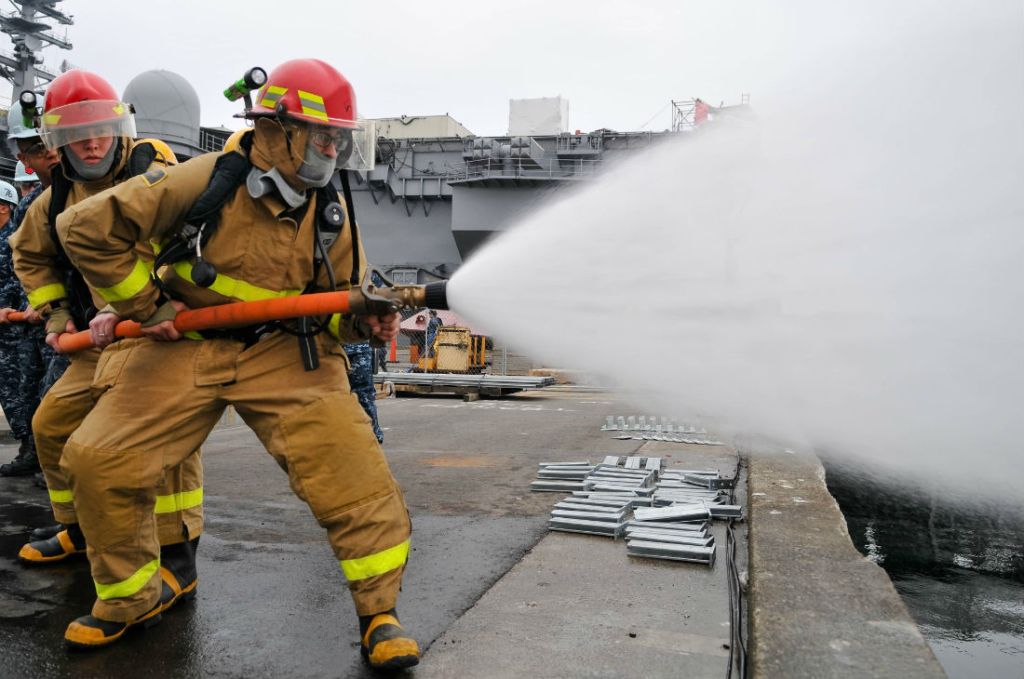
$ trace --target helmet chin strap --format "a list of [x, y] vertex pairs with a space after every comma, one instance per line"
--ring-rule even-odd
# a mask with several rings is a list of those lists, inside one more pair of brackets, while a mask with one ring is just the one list
[[77, 178], [86, 181], [92, 181], [97, 180], [105, 176], [111, 171], [117, 150], [120, 146], [120, 140], [116, 138], [114, 142], [110, 147], [100, 162], [94, 165], [88, 165], [77, 156], [74, 152], [68, 149], [62, 154], [67, 160]]

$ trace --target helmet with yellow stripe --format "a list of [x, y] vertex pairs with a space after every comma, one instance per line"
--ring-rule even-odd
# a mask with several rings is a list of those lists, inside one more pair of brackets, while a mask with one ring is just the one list
[[52, 81], [46, 93], [45, 106], [40, 128], [41, 138], [48, 149], [57, 149], [78, 141], [100, 137], [134, 137], [136, 133], [133, 114], [130, 105], [123, 102], [109, 83], [99, 75], [78, 69], [72, 69], [60, 75]]
[[369, 170], [374, 166], [376, 140], [372, 121], [359, 120], [354, 89], [348, 79], [332, 66], [318, 59], [297, 59], [283, 63], [272, 71], [257, 92], [252, 106], [245, 111], [244, 116], [250, 118], [274, 116], [282, 121], [309, 126], [309, 144], [334, 159], [338, 168], [353, 170]]
[[296, 59], [284, 63], [273, 70], [267, 78], [267, 82], [257, 92], [254, 105], [247, 113], [247, 118], [268, 115], [280, 115], [313, 124], [352, 129], [357, 127], [356, 99], [353, 87], [347, 78], [327, 63], [317, 59]]

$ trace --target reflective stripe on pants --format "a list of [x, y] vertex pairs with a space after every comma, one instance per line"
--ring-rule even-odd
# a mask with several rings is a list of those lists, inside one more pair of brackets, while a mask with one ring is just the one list
[[[411, 527], [404, 500], [372, 431], [371, 422], [348, 387], [345, 358], [341, 346], [322, 333], [317, 337], [322, 361], [319, 370], [305, 372], [293, 337], [280, 332], [248, 348], [227, 338], [193, 342], [153, 342], [146, 340], [125, 340], [109, 347], [117, 353], [117, 378], [68, 442], [65, 458], [76, 497], [94, 580], [105, 583], [123, 580], [159, 556], [155, 520], [156, 488], [166, 469], [188, 456], [207, 436], [231, 404], [289, 476], [292, 489], [304, 500], [326, 533], [338, 561], [366, 566], [349, 585], [358, 615], [387, 611], [396, 605], [407, 554]], [[108, 620], [128, 620], [146, 612], [159, 595], [159, 582], [155, 579], [132, 596], [96, 600], [92, 614]], [[154, 370], [161, 370], [161, 380], [153, 380]]]

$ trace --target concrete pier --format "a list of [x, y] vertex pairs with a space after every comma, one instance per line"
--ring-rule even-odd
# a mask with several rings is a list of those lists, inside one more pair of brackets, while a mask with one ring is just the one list
[[751, 677], [826, 678], [901, 677], [907, 679], [942, 677], [946, 676], [883, 569], [864, 558], [851, 543], [842, 514], [826, 488], [824, 469], [816, 458], [787, 454], [751, 458], [749, 462], [750, 569]]

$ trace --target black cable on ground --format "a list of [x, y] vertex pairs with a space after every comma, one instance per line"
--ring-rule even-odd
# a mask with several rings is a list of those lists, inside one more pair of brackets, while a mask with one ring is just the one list
[[[736, 540], [733, 528], [736, 519], [729, 519], [726, 528], [726, 556], [727, 578], [730, 614], [730, 628], [731, 636], [729, 650], [729, 661], [727, 675], [727, 679], [732, 679], [734, 666], [737, 670], [739, 679], [747, 679], [747, 655], [746, 632], [744, 622], [744, 595], [736, 561]], [[739, 481], [741, 463], [737, 462], [734, 478]], [[730, 492], [730, 503], [735, 505], [735, 486]]]

